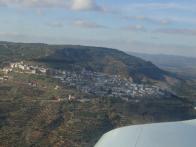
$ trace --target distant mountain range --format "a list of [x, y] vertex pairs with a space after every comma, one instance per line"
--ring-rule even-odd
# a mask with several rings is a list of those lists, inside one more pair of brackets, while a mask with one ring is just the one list
[[140, 58], [130, 55], [118, 50], [113, 49], [96, 47], [67, 45], [54, 45], [42, 44], [22, 43], [0, 42], [0, 53], [1, 63], [8, 62], [11, 60], [30, 60], [35, 61], [46, 64], [51, 67], [61, 69], [72, 70], [76, 71], [84, 69], [110, 74], [117, 75], [121, 75], [122, 77], [131, 78], [137, 82], [152, 80], [164, 80], [166, 76], [171, 76], [171, 74], [162, 70], [150, 62], [146, 62]]
[[138, 53], [132, 52], [127, 53], [141, 58], [144, 60], [149, 61], [156, 65], [157, 66], [162, 69], [167, 70], [171, 72], [174, 72], [178, 74], [182, 77], [190, 79], [195, 79], [196, 77], [196, 58], [190, 57], [178, 56], [172, 55], [156, 54], [158, 55]]

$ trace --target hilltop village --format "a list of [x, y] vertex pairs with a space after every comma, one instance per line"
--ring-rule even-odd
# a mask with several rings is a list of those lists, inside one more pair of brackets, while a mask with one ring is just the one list
[[[19, 62], [13, 63], [11, 63], [2, 69], [4, 76], [0, 77], [0, 80], [8, 80], [10, 76], [8, 76], [10, 72], [15, 72], [19, 73], [32, 74], [49, 75], [53, 78], [58, 79], [65, 87], [74, 88], [81, 92], [92, 95], [102, 97], [113, 97], [120, 98], [127, 101], [132, 100], [130, 99], [134, 98], [153, 96], [158, 96], [163, 95], [166, 93], [165, 92], [161, 90], [158, 86], [152, 85], [139, 84], [133, 83], [131, 79], [126, 79], [121, 77], [117, 75], [109, 75], [102, 73], [94, 72], [83, 69], [81, 72], [74, 72], [59, 70], [57, 70], [36, 65], [28, 64], [23, 61]], [[69, 95], [69, 99], [74, 99], [74, 96]]]

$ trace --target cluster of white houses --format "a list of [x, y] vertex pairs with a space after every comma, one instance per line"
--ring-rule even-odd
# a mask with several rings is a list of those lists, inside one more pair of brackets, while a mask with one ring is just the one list
[[78, 73], [65, 71], [60, 75], [54, 76], [67, 86], [76, 88], [78, 90], [85, 93], [104, 97], [118, 97], [123, 99], [127, 99], [135, 97], [158, 96], [161, 95], [165, 94], [164, 93], [158, 86], [141, 84], [137, 84], [132, 82], [132, 80], [120, 78], [118, 75], [107, 75], [103, 73], [89, 72], [89, 71]]
[[10, 63], [9, 66], [4, 67], [2, 70], [5, 74], [9, 74], [8, 73], [13, 71], [17, 72], [28, 73], [32, 74], [41, 73], [45, 74], [47, 71], [47, 69], [43, 67], [31, 65], [30, 64], [26, 64], [22, 61], [20, 62]]

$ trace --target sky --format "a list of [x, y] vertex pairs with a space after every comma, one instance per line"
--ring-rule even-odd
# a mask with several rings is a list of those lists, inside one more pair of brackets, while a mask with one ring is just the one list
[[196, 0], [106, 0], [27, 0], [0, 0], [0, 40], [4, 41], [25, 42], [34, 42], [54, 44], [64, 44], [87, 45], [109, 47], [119, 49], [125, 51], [145, 53], [156, 54], [167, 54], [189, 56], [196, 57]]

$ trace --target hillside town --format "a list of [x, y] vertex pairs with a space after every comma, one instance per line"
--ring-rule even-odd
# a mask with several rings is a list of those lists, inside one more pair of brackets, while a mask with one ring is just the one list
[[78, 90], [82, 91], [82, 92], [98, 96], [105, 97], [117, 97], [127, 100], [130, 98], [139, 97], [154, 96], [163, 95], [164, 93], [158, 86], [139, 84], [133, 83], [132, 81], [128, 79], [124, 79], [117, 75], [109, 75], [102, 73], [92, 72], [84, 70], [79, 74], [70, 72], [66, 72], [61, 76], [57, 76], [55, 77], [62, 81], [65, 85], [72, 87], [74, 87]]
[[[0, 77], [0, 80], [8, 80], [9, 78], [8, 73], [13, 72], [23, 73], [30, 74], [34, 74], [49, 75], [56, 79], [58, 79], [65, 87], [74, 88], [84, 93], [96, 96], [103, 97], [114, 97], [123, 99], [128, 101], [133, 98], [138, 97], [136, 98], [140, 97], [155, 96], [164, 95], [164, 91], [163, 91], [157, 86], [153, 85], [141, 84], [137, 84], [135, 83], [130, 79], [121, 78], [120, 76], [116, 75], [109, 75], [102, 73], [94, 72], [83, 69], [81, 72], [74, 72], [61, 70], [57, 70], [36, 65], [26, 64], [22, 61], [21, 62], [11, 63], [7, 66], [2, 69], [2, 71], [6, 74], [2, 77]], [[73, 99], [73, 97], [69, 96], [69, 99]], [[33, 85], [35, 85], [34, 82]]]

